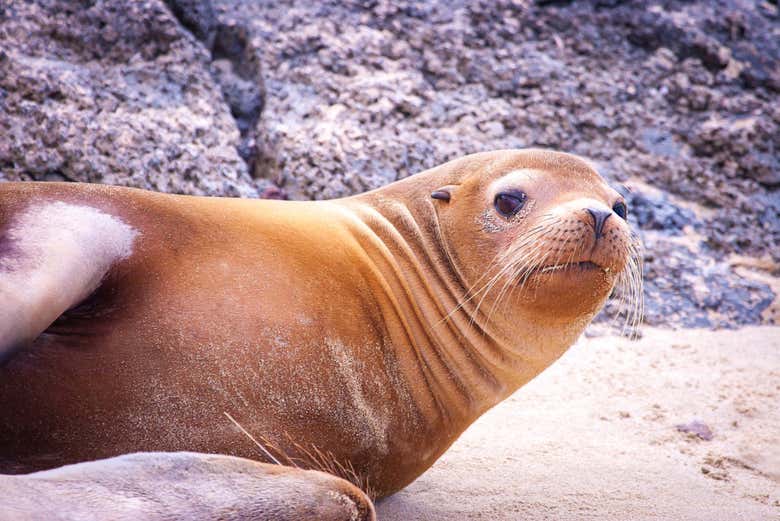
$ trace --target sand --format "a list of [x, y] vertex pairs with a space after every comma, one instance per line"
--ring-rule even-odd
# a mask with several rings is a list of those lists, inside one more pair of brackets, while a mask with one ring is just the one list
[[[613, 520], [780, 520], [780, 327], [762, 326], [729, 331], [643, 329], [643, 339], [635, 341], [613, 336], [584, 338], [547, 371], [477, 421], [430, 470], [403, 491], [377, 504], [379, 521], [491, 519], [495, 520], [590, 519]], [[676, 424], [688, 424], [697, 419], [712, 431], [711, 441], [677, 431]]]

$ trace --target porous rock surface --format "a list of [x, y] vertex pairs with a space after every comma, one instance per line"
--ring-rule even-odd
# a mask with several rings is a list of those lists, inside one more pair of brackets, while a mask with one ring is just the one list
[[0, 13], [0, 177], [10, 180], [67, 180], [118, 184], [170, 192], [256, 197], [268, 182], [255, 182], [238, 150], [242, 136], [211, 70], [211, 54], [178, 21], [161, 0], [132, 1], [42, 0], [34, 2], [2, 2]]

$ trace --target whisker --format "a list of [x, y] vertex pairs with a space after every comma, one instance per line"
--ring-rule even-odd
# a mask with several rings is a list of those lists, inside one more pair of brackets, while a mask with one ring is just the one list
[[223, 411], [224, 415], [245, 435], [259, 448], [264, 455], [268, 457], [272, 461], [278, 465], [282, 464], [258, 441], [238, 422], [227, 412]]
[[619, 274], [615, 286], [615, 292], [619, 293], [618, 310], [614, 320], [619, 320], [623, 315], [621, 334], [636, 337], [638, 333], [638, 327], [642, 320], [644, 308], [643, 296], [643, 251], [641, 242], [638, 236], [632, 233], [626, 248], [628, 258], [624, 270]]
[[[475, 295], [475, 296], [482, 292], [482, 296], [474, 310], [472, 311], [469, 323], [471, 326], [476, 319], [479, 310], [483, 302], [497, 282], [512, 268], [512, 264], [506, 261], [503, 254], [502, 259], [504, 265]], [[550, 227], [540, 225], [524, 236], [522, 240], [517, 244], [520, 245], [511, 249], [515, 250], [535, 241], [537, 236], [545, 232]]]

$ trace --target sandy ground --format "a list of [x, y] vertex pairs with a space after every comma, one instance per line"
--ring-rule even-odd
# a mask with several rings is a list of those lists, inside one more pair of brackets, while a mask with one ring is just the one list
[[[494, 520], [591, 519], [614, 520], [780, 520], [780, 327], [764, 327], [725, 331], [645, 329], [639, 342], [611, 336], [584, 338], [546, 372], [477, 421], [430, 470], [405, 490], [378, 504], [379, 521], [490, 519]], [[710, 442], [678, 431], [676, 425], [701, 420], [714, 433]]]

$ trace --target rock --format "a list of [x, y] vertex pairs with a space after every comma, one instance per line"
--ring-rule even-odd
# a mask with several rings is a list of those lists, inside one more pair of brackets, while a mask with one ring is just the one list
[[0, 169], [6, 179], [60, 179], [128, 185], [169, 192], [257, 197], [265, 185], [253, 180], [237, 150], [241, 136], [220, 91], [209, 73], [210, 54], [185, 31], [161, 1], [123, 2], [116, 0], [96, 3], [48, 0], [32, 3], [12, 3], [0, 21], [0, 44], [5, 51], [0, 63], [0, 135]]
[[627, 202], [638, 225], [644, 229], [659, 230], [671, 235], [679, 235], [685, 226], [693, 225], [696, 221], [694, 214], [689, 210], [683, 209], [670, 202], [668, 196], [663, 195], [655, 196], [639, 192], [627, 193]]
[[217, 16], [212, 4], [211, 0], [165, 0], [165, 2], [179, 21], [197, 38], [203, 42], [207, 49], [212, 49], [217, 31]]
[[749, 89], [761, 86], [780, 92], [780, 46], [772, 28], [777, 18], [777, 13], [762, 12], [760, 4], [750, 7], [723, 0], [710, 2], [670, 2], [669, 7], [650, 6], [645, 9], [628, 2], [615, 11], [614, 20], [627, 28], [626, 38], [634, 44], [651, 51], [664, 46], [669, 48], [681, 59], [692, 57], [698, 60], [711, 71], [719, 71], [729, 66], [733, 60], [741, 64], [738, 77]]
[[770, 188], [780, 186], [780, 156], [775, 151], [780, 149], [780, 124], [757, 113], [751, 115], [727, 119], [714, 116], [695, 127], [686, 137], [696, 155], [721, 161], [723, 163], [734, 162], [734, 175], [750, 179]]
[[[686, 424], [679, 424], [675, 426], [678, 431], [681, 432], [693, 435], [705, 441], [711, 441], [713, 438], [713, 434], [708, 425], [698, 420], [694, 420]], [[707, 473], [706, 468], [702, 468], [702, 472]]]
[[[731, 328], [741, 324], [760, 322], [762, 313], [773, 303], [774, 295], [769, 285], [752, 280], [740, 278], [728, 264], [714, 259], [705, 246], [695, 252], [675, 241], [668, 239], [662, 232], [648, 231], [642, 235], [646, 253], [644, 268], [645, 310], [644, 322], [650, 325], [661, 326], [672, 324], [688, 327], [706, 327]], [[605, 309], [605, 317], [617, 316], [617, 304], [611, 301]]]

